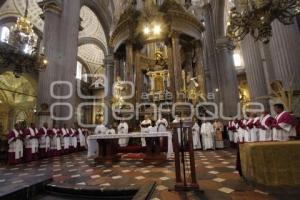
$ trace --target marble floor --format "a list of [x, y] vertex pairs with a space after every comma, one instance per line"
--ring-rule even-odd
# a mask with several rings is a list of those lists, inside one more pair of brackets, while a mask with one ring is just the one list
[[141, 161], [126, 159], [112, 165], [100, 165], [95, 163], [93, 159], [87, 159], [85, 152], [77, 153], [64, 156], [51, 158], [30, 163], [7, 167], [8, 166], [0, 166], [0, 187], [10, 187], [14, 188], [38, 177], [51, 175], [56, 183], [77, 186], [99, 186], [99, 188], [107, 188], [111, 187], [116, 188], [131, 186], [139, 186], [154, 180], [157, 184], [152, 200], [166, 200], [170, 199], [174, 200], [185, 199], [209, 199], [224, 200], [229, 199], [240, 200], [245, 200], [292, 199], [300, 197], [295, 190], [288, 191], [293, 195], [286, 196], [286, 190], [276, 191], [266, 188], [254, 188], [246, 184], [235, 169], [236, 152], [233, 150], [220, 150], [218, 151], [201, 151], [195, 152], [197, 177], [199, 185], [204, 192], [204, 196], [194, 193], [178, 193], [170, 190], [174, 185], [175, 174], [174, 173], [174, 162], [171, 160], [167, 162], [163, 163], [152, 162], [147, 164]]

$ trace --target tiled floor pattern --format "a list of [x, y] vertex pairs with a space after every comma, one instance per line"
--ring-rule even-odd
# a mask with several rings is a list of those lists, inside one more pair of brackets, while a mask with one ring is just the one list
[[117, 163], [111, 166], [96, 164], [93, 159], [87, 159], [85, 153], [78, 153], [44, 160], [15, 166], [9, 168], [4, 166], [0, 167], [0, 188], [5, 185], [13, 188], [21, 184], [24, 184], [37, 177], [48, 175], [52, 175], [55, 182], [62, 184], [77, 186], [86, 186], [84, 185], [98, 186], [102, 188], [112, 187], [117, 188], [129, 186], [139, 186], [151, 181], [156, 181], [157, 185], [156, 189], [153, 195], [153, 200], [206, 199], [226, 200], [227, 199], [240, 200], [245, 200], [249, 199], [258, 200], [279, 199], [268, 192], [267, 188], [254, 188], [246, 184], [235, 170], [235, 165], [236, 153], [232, 150], [221, 150], [217, 151], [195, 152], [197, 177], [199, 185], [205, 193], [199, 199], [199, 195], [195, 193], [178, 193], [167, 190], [173, 187], [175, 178], [173, 161], [162, 163], [153, 162], [147, 164], [141, 161], [128, 160]]

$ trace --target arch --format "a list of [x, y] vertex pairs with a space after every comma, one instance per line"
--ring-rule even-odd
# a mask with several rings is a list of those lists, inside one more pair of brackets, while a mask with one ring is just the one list
[[83, 37], [79, 39], [78, 46], [80, 46], [91, 43], [91, 44], [95, 44], [97, 46], [103, 51], [106, 56], [108, 53], [106, 46], [99, 40], [95, 38], [89, 37]]
[[103, 4], [98, 1], [97, 2], [94, 0], [82, 0], [81, 3], [81, 7], [86, 6], [94, 12], [103, 28], [103, 30], [105, 34], [106, 39], [106, 43], [109, 44], [110, 30], [110, 26], [112, 21], [112, 17], [109, 14], [107, 10], [108, 9], [103, 8]]

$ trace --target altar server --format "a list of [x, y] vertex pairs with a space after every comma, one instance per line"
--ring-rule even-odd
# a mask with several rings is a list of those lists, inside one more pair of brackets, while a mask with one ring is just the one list
[[84, 130], [76, 123], [75, 126], [77, 130], [77, 133], [79, 141], [79, 148], [80, 150], [84, 150], [86, 147], [86, 134]]
[[203, 150], [214, 149], [214, 132], [213, 125], [208, 121], [204, 121], [201, 126], [201, 128], [200, 132], [202, 136], [203, 148]]
[[220, 121], [222, 120], [216, 120], [213, 125], [214, 130], [215, 132], [216, 148], [219, 149], [223, 149], [224, 147], [224, 143], [223, 136], [224, 126], [222, 122]]
[[[153, 126], [152, 125], [152, 122], [149, 116], [147, 115], [145, 115], [145, 119], [141, 122], [140, 126], [142, 134], [143, 133], [149, 133], [149, 127]], [[147, 146], [146, 145], [146, 141], [145, 138], [141, 138], [141, 142], [143, 147]]]
[[49, 133], [50, 135], [48, 128], [48, 123], [45, 122], [43, 125], [43, 127], [39, 129], [38, 135], [39, 141], [39, 157], [41, 158], [45, 158], [47, 157], [50, 150], [50, 140]]
[[284, 111], [284, 105], [282, 104], [275, 104], [274, 107], [274, 109], [277, 115], [276, 116], [273, 125], [272, 124], [273, 130], [273, 140], [278, 141], [288, 141], [291, 136], [296, 136], [295, 119], [289, 112]]
[[264, 112], [261, 117], [260, 121], [259, 126], [256, 127], [259, 129], [259, 135], [258, 137], [259, 141], [272, 141], [272, 124], [273, 124], [275, 119], [268, 113], [266, 112]]
[[33, 122], [29, 125], [31, 126], [26, 129], [25, 130], [25, 161], [29, 162], [38, 159], [38, 149], [39, 145], [38, 138], [38, 130]]
[[23, 145], [22, 136], [22, 132], [20, 129], [19, 124], [15, 124], [14, 127], [14, 129], [9, 132], [8, 137], [8, 143], [9, 147], [8, 152], [8, 163], [11, 164], [18, 164], [22, 161], [23, 155]]
[[[128, 124], [124, 121], [122, 121], [118, 126], [118, 134], [128, 134]], [[121, 140], [120, 138], [118, 142], [120, 146], [121, 147], [126, 147], [128, 145], [129, 139], [130, 138], [121, 138]]]
[[65, 125], [64, 123], [63, 128], [61, 128], [61, 134], [63, 138], [63, 152], [64, 154], [69, 153], [70, 143], [70, 131], [68, 129], [66, 123]]
[[77, 149], [77, 132], [75, 128], [73, 127], [69, 130], [70, 134], [70, 148], [71, 152], [75, 152]]
[[51, 136], [51, 140], [50, 144], [51, 148], [51, 152], [52, 156], [59, 156], [61, 153], [61, 133], [59, 128], [57, 124], [55, 124], [51, 131], [52, 132]]
[[197, 122], [197, 120], [194, 120], [194, 124], [192, 128], [193, 142], [193, 148], [196, 149], [201, 149], [202, 147], [200, 139], [200, 127]]
[[103, 124], [99, 124], [101, 125], [97, 125], [94, 132], [96, 133], [94, 134], [105, 134], [107, 129], [105, 125]]

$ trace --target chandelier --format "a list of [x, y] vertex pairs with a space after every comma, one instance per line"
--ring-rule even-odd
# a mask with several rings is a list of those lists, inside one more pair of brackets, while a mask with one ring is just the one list
[[48, 65], [48, 61], [43, 53], [39, 52], [39, 48], [36, 45], [36, 37], [34, 33], [33, 26], [28, 17], [28, 8], [29, 0], [26, 0], [26, 7], [24, 16], [18, 18], [16, 23], [11, 29], [9, 37], [8, 44], [6, 43], [0, 42], [0, 65], [6, 67], [13, 67], [15, 76], [19, 77], [20, 73], [27, 72], [34, 70], [42, 71], [46, 69]]
[[29, 2], [30, 1], [26, 0], [26, 5], [25, 12], [24, 16], [22, 16], [18, 18], [16, 23], [15, 26], [12, 27], [11, 34], [9, 39], [9, 43], [20, 50], [24, 50], [26, 47], [30, 47], [34, 46], [35, 42], [34, 32], [33, 30], [33, 26], [28, 18], [28, 6]]
[[264, 43], [268, 43], [272, 34], [272, 28], [271, 24], [274, 20], [278, 19], [282, 24], [287, 25], [293, 24], [295, 15], [300, 14], [300, 0], [248, 0], [246, 8], [242, 9], [242, 12], [239, 12], [235, 7], [231, 9], [229, 16], [229, 21], [227, 25], [227, 35], [231, 40], [235, 41], [239, 41], [243, 40], [246, 35], [250, 33], [255, 40], [259, 40]]

